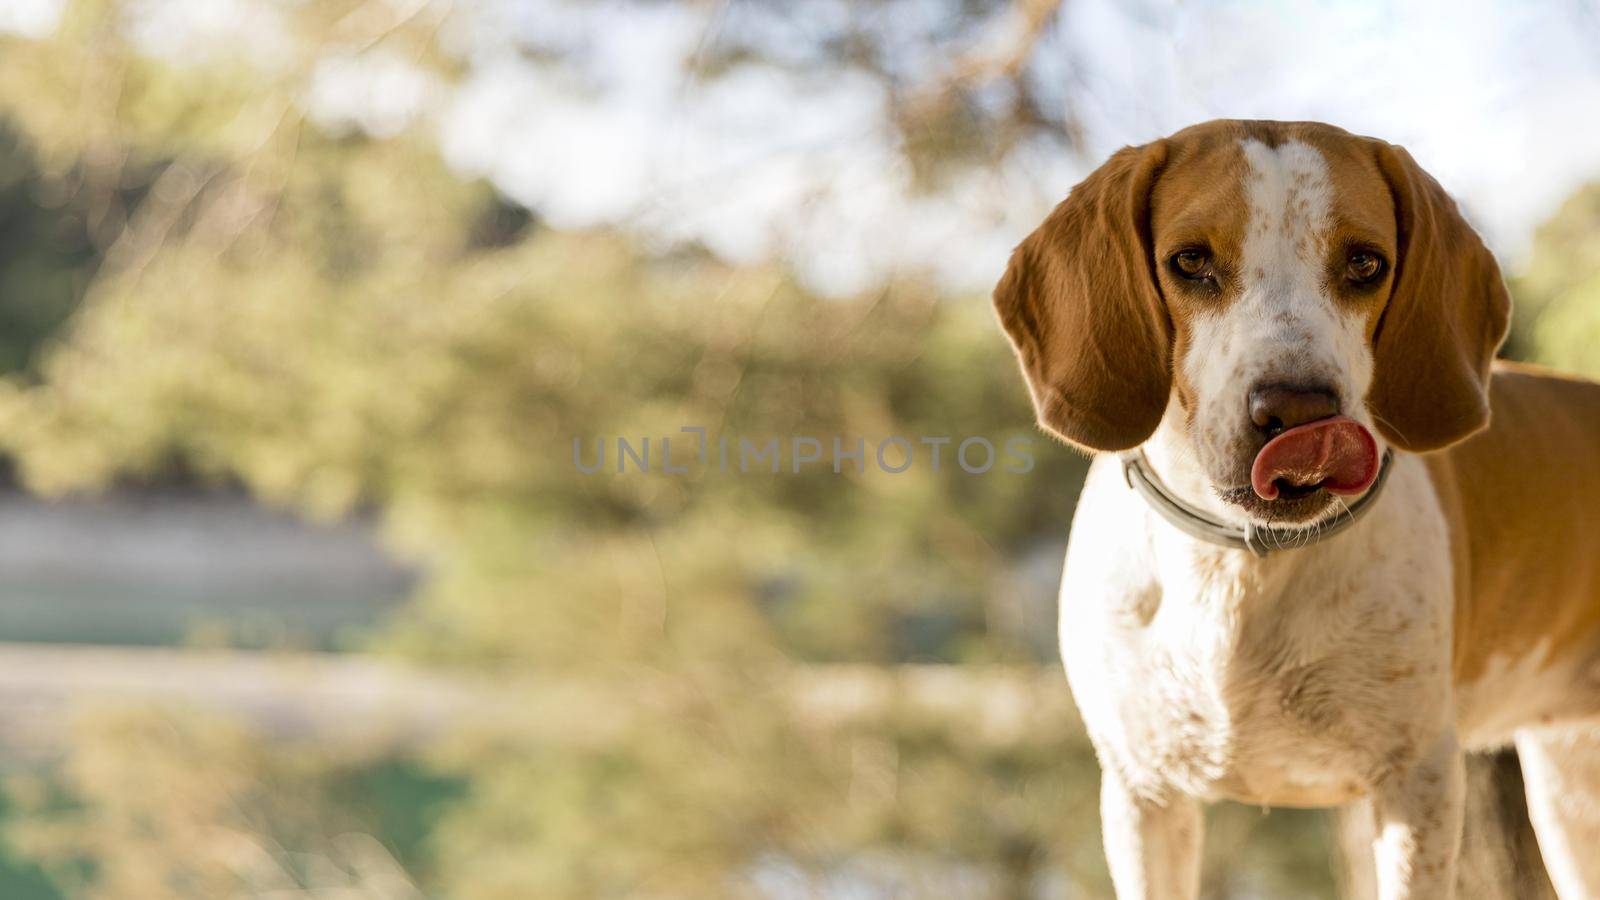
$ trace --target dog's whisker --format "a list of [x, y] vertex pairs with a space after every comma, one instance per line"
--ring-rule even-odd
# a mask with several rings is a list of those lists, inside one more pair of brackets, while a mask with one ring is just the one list
[[1381, 424], [1398, 436], [1404, 441], [1409, 442], [1404, 433], [1390, 421], [1375, 412], [1370, 412], [1375, 423]]

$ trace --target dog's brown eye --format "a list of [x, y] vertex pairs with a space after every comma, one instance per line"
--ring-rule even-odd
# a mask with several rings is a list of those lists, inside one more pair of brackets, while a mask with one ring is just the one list
[[1383, 273], [1384, 265], [1383, 259], [1375, 254], [1367, 252], [1357, 252], [1350, 255], [1347, 261], [1347, 277], [1352, 281], [1359, 284], [1370, 283]]
[[1180, 251], [1171, 257], [1171, 263], [1176, 272], [1186, 278], [1200, 280], [1210, 276], [1210, 259], [1205, 251], [1192, 248]]

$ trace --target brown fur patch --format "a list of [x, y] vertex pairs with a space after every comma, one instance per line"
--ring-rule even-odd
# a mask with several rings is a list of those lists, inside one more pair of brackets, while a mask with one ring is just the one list
[[1457, 601], [1454, 629], [1454, 673], [1458, 683], [1472, 683], [1488, 672], [1497, 656], [1507, 666], [1527, 658], [1548, 641], [1546, 667], [1600, 652], [1600, 554], [1594, 552], [1595, 535], [1600, 535], [1600, 480], [1593, 469], [1600, 458], [1600, 385], [1507, 363], [1499, 363], [1491, 384], [1492, 419], [1488, 429], [1440, 454], [1426, 457], [1451, 529]]

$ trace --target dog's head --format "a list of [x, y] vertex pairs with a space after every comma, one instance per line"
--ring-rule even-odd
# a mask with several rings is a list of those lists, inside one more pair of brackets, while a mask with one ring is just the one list
[[1328, 512], [1333, 494], [1359, 494], [1372, 483], [1382, 440], [1414, 453], [1439, 449], [1486, 425], [1488, 367], [1507, 327], [1509, 302], [1496, 262], [1439, 185], [1397, 146], [1316, 123], [1217, 121], [1196, 126], [1151, 144], [1123, 149], [1081, 183], [1015, 251], [993, 299], [1018, 355], [1043, 426], [1074, 444], [1097, 451], [1124, 450], [1145, 442], [1166, 416], [1179, 428], [1217, 494], [1256, 521], [1309, 522]]

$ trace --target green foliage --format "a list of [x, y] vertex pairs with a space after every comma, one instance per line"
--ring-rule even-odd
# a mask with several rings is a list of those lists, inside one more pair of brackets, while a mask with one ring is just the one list
[[[1060, 851], [1094, 840], [1094, 818], [1061, 813], [1090, 803], [1095, 783], [1080, 728], [1052, 683], [990, 677], [985, 694], [961, 691], [970, 684], [929, 671], [907, 673], [899, 681], [869, 669], [855, 669], [798, 685], [750, 670], [738, 694], [718, 690], [714, 675], [632, 681], [650, 688], [647, 701], [629, 705], [619, 728], [575, 759], [570, 747], [529, 751], [528, 741], [466, 743], [450, 752], [486, 775], [441, 827], [437, 846], [453, 895], [471, 899], [548, 895], [690, 897], [750, 896], [776, 879], [806, 894], [822, 892], [845, 871], [862, 883], [897, 884], [899, 896], [951, 896], [950, 885], [930, 876], [992, 859], [1000, 870], [975, 869], [1002, 896], [1026, 896], [1016, 888], [1064, 865], [1072, 882], [1104, 886], [1097, 860], [1067, 858]], [[985, 695], [1011, 701], [1002, 709], [984, 709]]]
[[[1056, 803], [1087, 803], [1094, 773], [1079, 732], [1060, 702], [1018, 741], [975, 745], [957, 720], [900, 721], [894, 702], [855, 722], [813, 721], [795, 706], [796, 662], [1036, 661], [1011, 599], [1012, 559], [1038, 541], [1060, 541], [1085, 461], [1038, 438], [1033, 473], [966, 475], [951, 459], [893, 474], [817, 465], [805, 472], [578, 473], [571, 440], [659, 437], [703, 425], [717, 438], [905, 439], [1033, 436], [1026, 401], [984, 298], [947, 298], [911, 280], [857, 301], [821, 301], [772, 270], [729, 268], [693, 254], [651, 259], [614, 236], [543, 232], [476, 185], [454, 179], [419, 132], [383, 140], [320, 134], [294, 107], [320, 39], [284, 68], [255, 72], [238, 59], [200, 59], [182, 67], [141, 57], [120, 35], [118, 4], [76, 4], [60, 36], [0, 56], [0, 100], [49, 172], [82, 172], [85, 195], [126, 206], [78, 312], [28, 377], [0, 385], [0, 439], [26, 485], [49, 494], [171, 478], [241, 484], [263, 500], [321, 518], [376, 508], [392, 546], [428, 571], [418, 602], [378, 643], [421, 660], [616, 687], [605, 705], [624, 725], [591, 742], [510, 721], [440, 753], [438, 776], [463, 786], [408, 864], [443, 897], [744, 895], [778, 871], [820, 886], [863, 858], [922, 858], [1025, 878], [1065, 862], [1094, 884], [1099, 857], [1084, 851], [1088, 818], [1057, 816]], [[220, 724], [131, 713], [83, 732], [68, 765], [36, 793], [14, 835], [68, 890], [93, 896], [235, 895], [309, 883], [297, 859], [350, 875], [327, 822], [357, 815], [324, 763]], [[247, 871], [228, 855], [229, 840], [252, 848]], [[81, 91], [107, 99], [87, 107], [67, 100]], [[133, 176], [137, 196], [110, 189]]]
[[336, 806], [327, 802], [345, 764], [305, 748], [268, 747], [258, 735], [220, 719], [135, 708], [99, 711], [82, 717], [71, 756], [53, 778], [13, 778], [8, 786], [12, 811], [19, 819], [7, 832], [9, 842], [48, 871], [68, 896], [101, 900], [270, 896], [286, 898], [325, 896], [329, 890], [366, 898], [417, 898], [422, 896], [380, 841], [351, 812], [355, 804]]
[[1511, 350], [1556, 367], [1600, 378], [1600, 185], [1591, 185], [1572, 196], [1537, 235], [1534, 252], [1526, 272], [1512, 283], [1518, 304]]
[[103, 233], [109, 210], [95, 206], [70, 191], [67, 178], [51, 177], [41, 171], [25, 137], [0, 122], [0, 372], [28, 372], [36, 360], [36, 354], [48, 338], [59, 330], [72, 313], [99, 261], [101, 250], [95, 238]]

